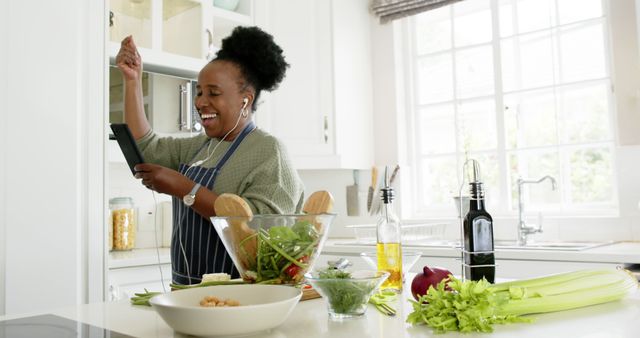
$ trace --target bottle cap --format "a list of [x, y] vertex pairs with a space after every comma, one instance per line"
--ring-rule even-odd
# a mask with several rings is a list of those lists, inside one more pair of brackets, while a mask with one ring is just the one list
[[390, 204], [393, 200], [395, 196], [394, 189], [390, 187], [386, 186], [388, 187], [381, 188], [380, 193], [381, 200], [382, 200], [384, 204]]
[[380, 188], [380, 195], [382, 200], [384, 204], [389, 204], [393, 201], [394, 197], [394, 190], [390, 185], [390, 181], [389, 177], [388, 168], [389, 167], [385, 166], [384, 184], [384, 188]]

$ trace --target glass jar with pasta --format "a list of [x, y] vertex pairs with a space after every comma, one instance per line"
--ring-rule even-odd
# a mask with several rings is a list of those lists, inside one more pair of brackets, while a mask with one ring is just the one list
[[130, 250], [134, 248], [135, 244], [137, 225], [137, 215], [133, 200], [129, 197], [117, 197], [109, 200], [112, 239], [113, 250]]

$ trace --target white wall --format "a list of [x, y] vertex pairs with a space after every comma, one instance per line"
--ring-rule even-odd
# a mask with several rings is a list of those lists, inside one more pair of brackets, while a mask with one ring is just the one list
[[8, 106], [7, 101], [8, 85], [7, 78], [8, 66], [6, 49], [7, 49], [9, 38], [8, 18], [9, 6], [9, 1], [0, 1], [0, 315], [4, 314], [5, 304], [5, 275], [6, 239], [6, 209], [5, 205], [6, 197], [6, 190], [7, 182], [5, 173], [6, 153], [7, 146], [6, 135], [6, 128], [8, 121]]
[[103, 140], [104, 136], [104, 83], [105, 75], [104, 28], [106, 13], [103, 2], [76, 0], [54, 1], [2, 1], [0, 40], [2, 48], [1, 56], [2, 126], [2, 197], [0, 204], [2, 214], [1, 267], [0, 313], [11, 314], [63, 306], [101, 299], [104, 285], [104, 236]]

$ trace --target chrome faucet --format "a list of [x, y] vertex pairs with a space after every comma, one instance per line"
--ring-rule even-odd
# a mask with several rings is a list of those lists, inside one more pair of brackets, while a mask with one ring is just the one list
[[541, 222], [537, 227], [531, 226], [527, 226], [524, 220], [523, 214], [524, 210], [524, 204], [523, 199], [522, 188], [524, 184], [536, 184], [541, 182], [547, 179], [551, 181], [553, 191], [557, 188], [556, 180], [551, 176], [547, 175], [537, 180], [531, 180], [520, 178], [517, 180], [518, 188], [518, 212], [519, 216], [518, 229], [518, 237], [517, 241], [518, 245], [523, 246], [527, 244], [527, 238], [529, 234], [541, 233], [543, 232]]

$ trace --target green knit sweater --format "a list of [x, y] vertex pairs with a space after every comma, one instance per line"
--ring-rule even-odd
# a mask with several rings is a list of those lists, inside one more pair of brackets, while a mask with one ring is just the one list
[[[288, 214], [300, 212], [304, 198], [303, 191], [303, 185], [297, 173], [292, 166], [284, 145], [279, 140], [256, 127], [241, 143], [220, 171], [214, 183], [213, 190], [216, 194], [231, 193], [241, 196], [250, 206], [254, 214]], [[196, 136], [185, 138], [164, 137], [150, 131], [137, 142], [146, 162], [158, 164], [173, 169], [177, 171], [180, 163], [191, 164], [197, 161], [205, 159], [208, 155], [207, 145], [198, 152], [204, 144], [211, 142], [209, 151], [213, 150], [219, 140], [209, 138], [203, 133]], [[201, 165], [206, 168], [213, 168], [233, 142], [223, 141], [218, 147], [210, 158]]]

